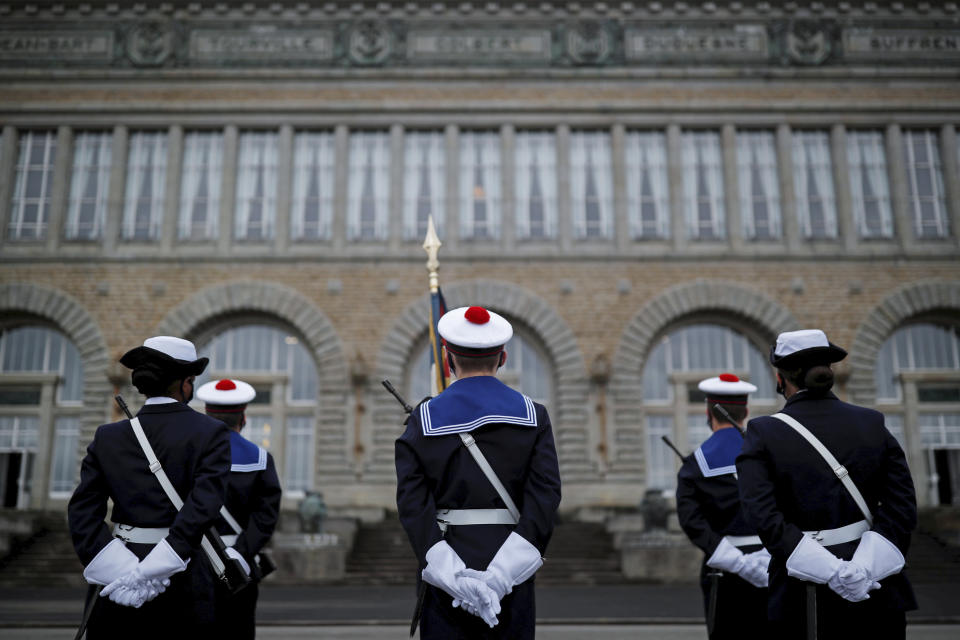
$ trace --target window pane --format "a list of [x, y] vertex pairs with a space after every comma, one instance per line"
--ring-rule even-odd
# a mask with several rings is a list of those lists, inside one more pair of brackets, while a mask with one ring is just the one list
[[793, 161], [796, 207], [802, 233], [807, 239], [831, 239], [837, 237], [837, 230], [833, 176], [828, 132], [820, 131], [799, 131], [793, 133]]
[[242, 132], [240, 136], [236, 198], [235, 238], [246, 240], [261, 240], [273, 238], [276, 210], [277, 178], [277, 134], [272, 132]]
[[917, 323], [900, 328], [887, 339], [879, 350], [874, 379], [877, 391], [877, 400], [883, 402], [899, 401], [902, 396], [899, 377], [900, 372], [918, 369], [960, 370], [960, 330], [956, 327], [950, 327], [928, 323]]
[[460, 233], [463, 238], [486, 239], [499, 237], [501, 214], [501, 153], [500, 134], [495, 131], [467, 131], [460, 134], [460, 177], [459, 181], [460, 223]]
[[65, 234], [67, 239], [95, 239], [99, 237], [105, 220], [108, 193], [112, 151], [112, 134], [105, 132], [100, 133], [79, 133], [74, 140], [74, 158], [66, 229]]
[[39, 406], [41, 399], [41, 386], [22, 386], [18, 385], [0, 387], [0, 405], [30, 405]]
[[646, 421], [646, 483], [647, 489], [671, 489], [676, 485], [675, 478], [674, 460], [675, 454], [662, 440], [663, 436], [672, 437], [673, 421], [672, 416], [648, 415]]
[[446, 160], [444, 135], [442, 131], [407, 132], [404, 141], [404, 238], [408, 240], [421, 240], [425, 237], [428, 217], [432, 216], [438, 234], [442, 235], [445, 220], [446, 198], [446, 183], [445, 168]]
[[904, 153], [908, 176], [908, 194], [913, 215], [914, 229], [918, 238], [933, 238], [946, 237], [950, 234], [937, 133], [931, 130], [906, 130], [904, 134]]
[[351, 131], [349, 146], [348, 209], [347, 230], [349, 239], [353, 240], [372, 241], [387, 239], [390, 187], [389, 167], [390, 153], [390, 137], [388, 131]]
[[269, 451], [272, 445], [274, 433], [273, 425], [269, 416], [257, 415], [247, 415], [247, 424], [241, 433], [245, 438]]
[[613, 236], [613, 185], [611, 163], [611, 143], [610, 134], [605, 131], [572, 131], [570, 137], [570, 195], [573, 214], [574, 234], [576, 238], [608, 238]]
[[725, 237], [725, 218], [722, 155], [719, 131], [687, 131], [682, 133], [682, 149], [684, 204], [688, 235], [694, 239], [718, 239]]
[[72, 492], [77, 485], [78, 469], [77, 455], [80, 430], [80, 422], [78, 417], [60, 417], [55, 421], [53, 459], [51, 465], [50, 494], [60, 494]]
[[222, 174], [223, 137], [221, 132], [188, 132], [184, 137], [184, 151], [181, 184], [181, 193], [179, 227], [179, 238], [201, 240], [214, 238], [218, 232], [219, 224], [220, 194]]
[[669, 237], [669, 194], [665, 135], [660, 132], [629, 131], [626, 136], [625, 156], [627, 179], [627, 204], [632, 238], [637, 239], [660, 238]]
[[58, 375], [57, 402], [62, 403], [76, 403], [82, 401], [83, 368], [79, 354], [73, 343], [57, 331], [43, 327], [20, 327], [12, 329], [0, 331], [0, 373], [50, 373]]
[[167, 154], [167, 134], [158, 132], [135, 132], [130, 135], [127, 163], [126, 192], [123, 217], [122, 232], [123, 238], [142, 240], [158, 239], [160, 233], [164, 209]]
[[519, 131], [516, 136], [515, 153], [516, 198], [515, 204], [518, 238], [550, 238], [555, 236], [557, 216], [556, 141], [555, 133], [551, 131]]
[[286, 429], [287, 433], [286, 450], [286, 469], [284, 486], [287, 491], [306, 491], [313, 488], [314, 435], [313, 424], [313, 418], [306, 416], [294, 416], [287, 419]]
[[11, 239], [24, 240], [41, 239], [45, 237], [47, 229], [57, 137], [55, 131], [28, 131], [21, 134], [19, 144], [19, 153], [14, 180], [14, 188], [7, 234]]
[[779, 238], [781, 234], [781, 218], [779, 184], [775, 135], [773, 131], [742, 131], [737, 133], [738, 184], [740, 200], [741, 215], [745, 237], [757, 240], [767, 240]]
[[847, 135], [847, 152], [854, 217], [860, 236], [865, 238], [878, 237], [888, 238], [893, 236], [893, 228], [883, 132], [877, 131], [850, 131]]

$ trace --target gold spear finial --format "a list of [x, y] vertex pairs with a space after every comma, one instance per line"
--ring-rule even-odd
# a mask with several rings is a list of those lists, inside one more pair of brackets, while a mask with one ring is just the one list
[[432, 217], [432, 215], [428, 217], [427, 229], [423, 245], [423, 249], [427, 252], [428, 258], [426, 265], [429, 275], [429, 285], [431, 293], [436, 293], [439, 288], [439, 279], [438, 275], [439, 263], [438, 256], [439, 250], [442, 244], [436, 232]]

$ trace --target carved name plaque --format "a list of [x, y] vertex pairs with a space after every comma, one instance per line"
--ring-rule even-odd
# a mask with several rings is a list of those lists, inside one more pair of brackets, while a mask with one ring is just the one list
[[627, 60], [634, 62], [657, 61], [702, 61], [707, 60], [730, 61], [766, 61], [769, 55], [769, 43], [766, 29], [760, 25], [742, 25], [737, 27], [693, 28], [637, 28], [627, 29], [625, 35], [625, 55]]
[[482, 64], [488, 61], [549, 62], [552, 54], [552, 41], [550, 31], [545, 29], [520, 30], [516, 29], [472, 29], [463, 31], [413, 30], [407, 35], [407, 58], [413, 62], [448, 62]]
[[113, 58], [114, 34], [108, 31], [73, 31], [69, 32], [35, 31], [0, 31], [0, 59], [15, 60], [60, 60], [109, 61]]
[[842, 36], [845, 59], [861, 59], [865, 60], [917, 58], [924, 59], [960, 59], [960, 30], [912, 30], [859, 28], [845, 30]]
[[202, 62], [229, 62], [236, 61], [273, 63], [286, 62], [332, 60], [334, 53], [334, 38], [331, 30], [305, 29], [301, 30], [254, 31], [240, 30], [196, 30], [191, 33], [189, 52], [191, 59]]

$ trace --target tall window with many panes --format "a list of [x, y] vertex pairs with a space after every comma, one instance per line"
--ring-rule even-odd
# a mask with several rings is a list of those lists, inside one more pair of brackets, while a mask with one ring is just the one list
[[182, 163], [181, 186], [178, 228], [178, 238], [188, 240], [208, 240], [217, 236], [219, 226], [223, 157], [223, 133], [216, 131], [190, 131], [185, 134]]
[[660, 239], [669, 237], [670, 229], [669, 189], [667, 171], [666, 135], [658, 131], [635, 131], [627, 131], [625, 142], [625, 162], [627, 194], [627, 206], [631, 237], [635, 239]]
[[744, 237], [753, 240], [771, 240], [779, 238], [782, 232], [779, 179], [775, 137], [774, 131], [738, 131], [736, 138], [739, 200]]
[[847, 154], [854, 221], [859, 236], [863, 238], [891, 238], [893, 234], [893, 225], [884, 140], [882, 131], [848, 131], [847, 136]]
[[835, 194], [830, 147], [829, 133], [825, 131], [797, 131], [793, 133], [792, 146], [793, 172], [796, 208], [801, 232], [805, 239], [832, 239], [837, 237], [837, 224], [835, 202]]
[[74, 489], [78, 480], [80, 419], [83, 408], [83, 369], [78, 350], [70, 340], [57, 330], [45, 326], [23, 325], [0, 328], [0, 501], [0, 506], [8, 508], [42, 508], [46, 498], [66, 499]]
[[14, 186], [7, 232], [9, 238], [15, 240], [39, 240], [46, 236], [49, 220], [51, 192], [53, 182], [54, 162], [57, 149], [56, 131], [25, 131], [20, 134], [18, 159], [14, 179]]
[[231, 377], [238, 378], [254, 386], [258, 396], [247, 407], [247, 425], [240, 435], [272, 452], [286, 494], [295, 496], [314, 487], [315, 434], [318, 381], [316, 365], [310, 352], [298, 337], [281, 325], [262, 323], [238, 324], [221, 332], [199, 347], [199, 355], [211, 358], [208, 370], [197, 381], [197, 386], [207, 381]]
[[305, 131], [296, 133], [294, 143], [293, 188], [290, 233], [292, 239], [299, 240], [330, 239], [331, 235], [331, 227], [334, 203], [334, 180], [335, 158], [334, 136], [332, 131], [309, 132]]
[[554, 131], [521, 130], [516, 133], [515, 142], [515, 213], [517, 237], [523, 239], [542, 239], [555, 237], [557, 226], [557, 185], [556, 136]]
[[258, 241], [272, 238], [274, 234], [276, 215], [278, 148], [278, 135], [272, 131], [245, 131], [240, 134], [237, 168], [236, 197], [236, 206], [234, 224], [234, 236], [237, 240]]
[[112, 156], [112, 134], [108, 132], [82, 132], [75, 135], [71, 183], [65, 231], [65, 238], [72, 240], [90, 240], [99, 238], [102, 233], [106, 215]]
[[347, 214], [347, 232], [349, 240], [362, 241], [372, 241], [381, 240], [387, 237], [390, 196], [390, 134], [385, 130], [355, 131], [350, 133], [349, 148], [349, 164]]
[[642, 385], [646, 435], [646, 457], [647, 487], [666, 490], [675, 489], [677, 468], [676, 455], [662, 441], [663, 436], [669, 437], [685, 453], [691, 452], [711, 435], [706, 421], [704, 397], [696, 386], [700, 380], [727, 372], [732, 373], [755, 384], [759, 390], [750, 396], [749, 409], [752, 415], [763, 415], [772, 411], [776, 402], [772, 371], [760, 349], [744, 335], [726, 326], [704, 323], [685, 326], [668, 333], [653, 346], [643, 370]]
[[907, 168], [907, 186], [909, 203], [915, 235], [920, 239], [949, 237], [950, 229], [937, 132], [933, 130], [906, 130], [903, 135], [905, 164]]
[[438, 234], [443, 234], [445, 227], [446, 195], [446, 179], [445, 175], [446, 161], [445, 139], [442, 131], [411, 131], [406, 133], [404, 140], [404, 192], [403, 237], [407, 240], [422, 240], [426, 232], [428, 219], [432, 216]]
[[612, 153], [610, 132], [605, 131], [575, 130], [570, 133], [570, 205], [572, 212], [574, 237], [581, 239], [610, 238], [613, 234], [613, 205]]
[[719, 239], [725, 237], [725, 215], [722, 154], [719, 131], [684, 131], [682, 136], [683, 198], [688, 238], [702, 240]]
[[127, 161], [126, 189], [121, 229], [121, 234], [124, 239], [137, 240], [156, 240], [160, 234], [165, 202], [167, 155], [167, 134], [163, 132], [134, 132], [130, 134]]
[[462, 238], [479, 240], [499, 238], [502, 209], [502, 176], [501, 143], [499, 131], [490, 131], [477, 130], [460, 132], [459, 169], [459, 198], [460, 234]]

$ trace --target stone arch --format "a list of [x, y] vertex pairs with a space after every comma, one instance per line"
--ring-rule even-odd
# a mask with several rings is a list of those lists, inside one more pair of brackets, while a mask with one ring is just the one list
[[109, 400], [112, 389], [109, 379], [109, 350], [97, 323], [80, 302], [62, 291], [35, 284], [17, 283], [0, 285], [0, 311], [5, 313], [16, 312], [32, 315], [50, 321], [71, 340], [78, 350], [83, 366], [83, 412], [81, 418], [81, 429], [79, 457], [92, 437], [97, 427], [109, 418]]
[[[595, 475], [596, 467], [588, 454], [586, 426], [588, 419], [587, 401], [589, 385], [585, 363], [575, 335], [559, 313], [534, 292], [514, 284], [500, 281], [476, 279], [444, 285], [443, 292], [449, 308], [472, 304], [482, 305], [507, 314], [525, 324], [540, 340], [554, 368], [555, 382], [555, 398], [551, 413], [564, 479]], [[405, 308], [387, 333], [379, 349], [377, 363], [378, 379], [388, 378], [397, 381], [403, 379], [407, 363], [429, 323], [430, 294], [424, 294]], [[393, 399], [381, 392], [375, 411], [389, 421], [375, 419], [375, 423], [391, 424], [396, 422], [397, 407]]]
[[[342, 343], [329, 319], [314, 303], [298, 291], [280, 284], [262, 281], [237, 281], [212, 286], [202, 289], [171, 310], [155, 329], [159, 335], [179, 335], [191, 337], [198, 331], [221, 318], [249, 313], [274, 317], [290, 325], [302, 334], [308, 349], [314, 356], [317, 366], [319, 386], [316, 467], [324, 479], [352, 473], [343, 426], [348, 422], [346, 397], [349, 391], [349, 368]], [[319, 443], [339, 443], [342, 449], [330, 446], [319, 447]]]
[[849, 352], [851, 372], [848, 385], [851, 401], [860, 404], [874, 404], [876, 392], [873, 374], [879, 350], [887, 338], [901, 325], [908, 320], [922, 314], [940, 311], [960, 312], [960, 281], [929, 281], [904, 285], [888, 296], [866, 314], [865, 319], [858, 329]]
[[611, 468], [642, 482], [645, 476], [641, 461], [645, 459], [644, 451], [642, 399], [641, 395], [643, 366], [656, 338], [678, 321], [697, 313], [711, 312], [742, 319], [765, 339], [772, 340], [778, 333], [799, 328], [798, 323], [788, 309], [766, 294], [736, 282], [700, 279], [669, 288], [645, 304], [633, 317], [624, 330], [613, 358], [610, 391], [615, 406], [613, 424], [613, 441], [617, 449]]

